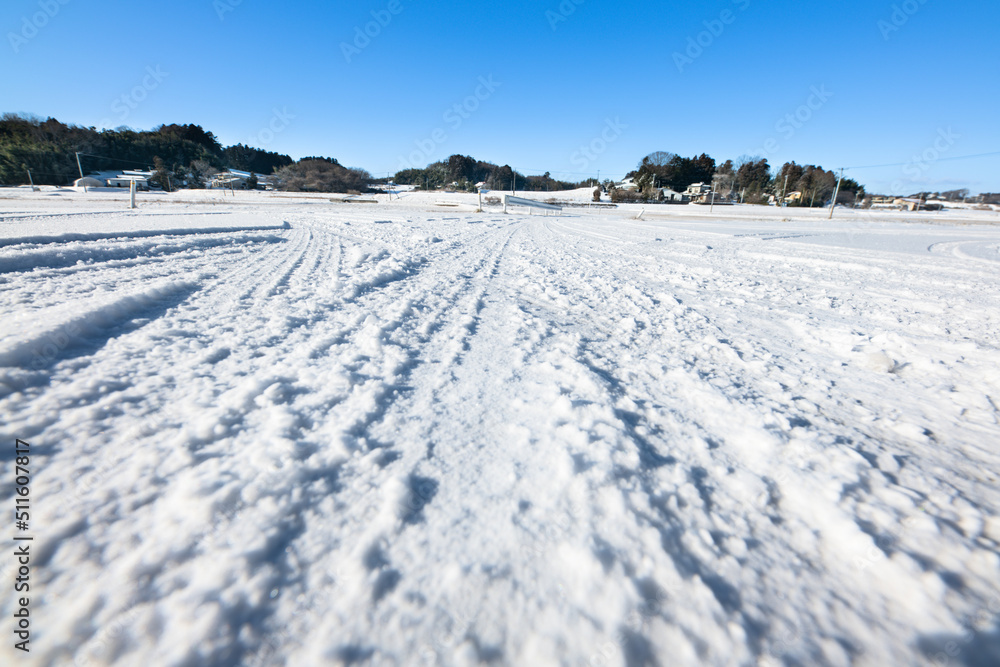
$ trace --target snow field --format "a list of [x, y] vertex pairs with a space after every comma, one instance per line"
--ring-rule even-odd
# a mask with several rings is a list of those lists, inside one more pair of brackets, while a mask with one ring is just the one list
[[997, 655], [1000, 585], [1000, 493], [997, 486], [1000, 376], [995, 228], [846, 221], [647, 218], [575, 211], [549, 218], [430, 211], [405, 200], [391, 205], [331, 207], [295, 202], [214, 213], [192, 204], [147, 215], [77, 214], [1, 224], [0, 299], [7, 323], [0, 339], [0, 402], [5, 440], [26, 439], [39, 449], [33, 522], [38, 528], [37, 664], [455, 664], [609, 665], [726, 664], [923, 664], [956, 645], [955, 665]]

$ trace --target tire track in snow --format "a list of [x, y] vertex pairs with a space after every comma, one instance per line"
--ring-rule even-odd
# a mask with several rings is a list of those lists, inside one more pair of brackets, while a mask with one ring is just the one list
[[[799, 281], [743, 242], [677, 231], [677, 242], [651, 242], [598, 219], [581, 228], [609, 238], [575, 236], [579, 224], [511, 218], [494, 227], [441, 224], [422, 219], [377, 226], [323, 210], [295, 213], [282, 243], [248, 246], [242, 256], [220, 247], [182, 261], [88, 271], [93, 282], [130, 290], [144, 280], [198, 275], [200, 289], [182, 303], [88, 356], [57, 362], [50, 385], [0, 406], [26, 425], [32, 410], [54, 421], [33, 425], [51, 446], [36, 493], [61, 500], [39, 519], [48, 529], [38, 562], [47, 590], [37, 621], [53, 636], [48, 662], [73, 662], [74, 658], [256, 664], [280, 653], [288, 665], [339, 662], [652, 663], [665, 655], [685, 664], [787, 660], [815, 663], [869, 659], [883, 664], [912, 662], [905, 638], [947, 627], [991, 588], [985, 537], [974, 538], [995, 493], [938, 470], [962, 457], [873, 429], [846, 400], [866, 376], [839, 363], [838, 308], [847, 308], [851, 269], [820, 263]], [[896, 536], [884, 526], [914, 509], [905, 491], [942, 476], [917, 519]], [[916, 375], [905, 367], [878, 376], [861, 395], [913, 389]], [[983, 486], [993, 458], [970, 426], [953, 437], [964, 457], [981, 457]], [[858, 298], [859, 308], [885, 309], [901, 333], [907, 327], [889, 289]], [[989, 340], [981, 322], [953, 352], [992, 369], [975, 347]], [[113, 637], [107, 654], [94, 649], [115, 623], [147, 642], [139, 648]], [[982, 435], [996, 431], [988, 392], [974, 423]], [[865, 331], [870, 343], [896, 355], [896, 343]], [[934, 610], [924, 607], [936, 576], [943, 590]], [[972, 377], [915, 365], [926, 378]], [[882, 278], [895, 280], [905, 263], [892, 260]], [[938, 294], [930, 275], [913, 290]], [[920, 409], [935, 396], [928, 378]], [[833, 440], [864, 433], [852, 444]]]
[[[134, 455], [139, 449], [162, 452], [165, 460], [157, 465], [173, 486], [212, 485], [194, 494], [200, 507], [212, 507], [216, 517], [210, 530], [179, 519], [195, 547], [175, 564], [161, 562], [166, 572], [203, 562], [209, 545], [225, 554], [233, 548], [215, 544], [212, 535], [229, 529], [247, 534], [244, 527], [252, 516], [267, 526], [274, 523], [262, 518], [260, 503], [269, 498], [291, 519], [284, 529], [249, 539], [247, 545], [224, 559], [239, 563], [235, 553], [244, 553], [245, 562], [262, 566], [267, 586], [279, 591], [295, 585], [289, 575], [294, 569], [279, 554], [304, 541], [314, 504], [334, 498], [344, 475], [350, 483], [351, 466], [343, 467], [352, 455], [353, 446], [348, 440], [337, 446], [335, 432], [347, 430], [363, 436], [372, 422], [392, 403], [385, 390], [402, 379], [410, 362], [404, 353], [386, 369], [385, 379], [367, 389], [367, 399], [351, 406], [352, 386], [338, 381], [331, 392], [313, 378], [296, 377], [297, 359], [310, 352], [309, 341], [337, 332], [358, 337], [351, 347], [364, 347], [364, 340], [397, 334], [376, 328], [366, 333], [365, 322], [375, 308], [383, 308], [387, 300], [407, 292], [406, 282], [378, 282], [355, 298], [349, 281], [340, 286], [347, 292], [335, 311], [320, 307], [314, 319], [292, 315], [302, 322], [280, 322], [295, 310], [316, 273], [337, 273], [325, 270], [315, 233], [291, 230], [281, 248], [258, 254], [261, 262], [234, 263], [230, 271], [220, 266], [219, 277], [169, 319], [161, 319], [148, 335], [160, 339], [163, 354], [184, 341], [213, 340], [213, 349], [204, 349], [205, 370], [225, 377], [237, 373], [247, 379], [219, 394], [223, 384], [199, 372], [189, 353], [178, 347], [170, 378], [137, 382], [144, 395], [160, 397], [155, 402], [143, 401], [143, 411], [155, 420], [122, 459], [145, 458], [144, 463], [133, 462], [129, 478], [148, 478], [154, 470], [141, 471], [154, 460]], [[252, 634], [266, 631], [268, 605], [258, 606], [258, 620], [233, 618], [234, 628], [243, 627]], [[230, 460], [239, 445], [260, 479], [250, 479], [240, 465]], [[362, 360], [342, 365], [347, 375], [371, 372], [372, 363]], [[328, 412], [323, 434], [313, 433], [316, 407]], [[117, 514], [120, 500], [93, 513], [94, 521]], [[289, 471], [301, 486], [297, 499], [286, 479], [278, 482], [281, 469]], [[449, 281], [445, 271], [435, 275], [426, 290], [436, 290]], [[170, 513], [169, 507], [155, 502], [138, 513]], [[239, 340], [243, 348], [216, 349], [226, 339]], [[248, 433], [262, 433], [268, 444], [246, 441]], [[398, 336], [404, 339], [419, 322], [408, 323]], [[276, 322], [278, 329], [255, 335], [256, 331]], [[190, 338], [184, 331], [201, 331], [206, 335]], [[375, 587], [385, 590], [389, 580], [383, 578]], [[338, 420], [337, 412], [355, 416]], [[180, 591], [160, 599], [164, 604]], [[189, 415], [203, 414], [194, 424]], [[307, 396], [309, 406], [298, 405]], [[146, 548], [146, 557], [158, 562]], [[104, 437], [115, 443], [114, 433]], [[163, 383], [177, 386], [170, 391]]]
[[[360, 431], [379, 448], [346, 467], [342, 476], [345, 487], [343, 502], [368, 519], [369, 525], [348, 528], [353, 537], [336, 556], [345, 584], [336, 608], [316, 612], [320, 618], [334, 617], [345, 626], [358, 627], [357, 623], [343, 616], [343, 610], [373, 608], [399, 588], [410, 585], [401, 569], [392, 545], [403, 535], [411, 531], [421, 532], [426, 511], [445, 482], [424, 463], [428, 455], [421, 442], [434, 442], [391, 426], [427, 408], [428, 402], [436, 402], [444, 386], [463, 363], [462, 340], [477, 335], [467, 320], [481, 310], [484, 296], [498, 271], [505, 249], [516, 230], [491, 233], [471, 244], [464, 244], [462, 251], [427, 263], [403, 300], [424, 297], [424, 308], [407, 306], [420, 314], [413, 322], [393, 332], [393, 338], [408, 346], [411, 357], [426, 360], [407, 369], [398, 381], [415, 387], [384, 403], [377, 414]], [[339, 641], [341, 650], [350, 650], [350, 633]], [[326, 545], [335, 540], [332, 533], [328, 539], [320, 535], [317, 539]], [[457, 271], [461, 271], [461, 280], [454, 280]], [[340, 526], [336, 533], [343, 533], [346, 527]]]
[[[495, 451], [487, 443], [454, 439], [479, 434], [501, 433], [505, 398], [531, 393], [521, 383], [521, 362], [536, 363], [531, 360], [551, 344], [546, 321], [511, 317], [516, 307], [502, 291], [473, 290], [467, 303], [485, 302], [483, 325], [476, 329], [464, 355], [458, 358], [446, 391], [439, 391], [437, 382], [423, 380], [415, 397], [400, 404], [401, 414], [391, 414], [379, 432], [390, 431], [413, 445], [429, 441], [434, 447], [429, 458], [412, 465], [421, 449], [414, 445], [385, 470], [402, 470], [388, 482], [371, 483], [370, 488], [390, 488], [386, 499], [368, 509], [372, 517], [381, 517], [379, 525], [348, 559], [369, 563], [370, 571], [359, 566], [353, 576], [357, 579], [372, 578], [371, 587], [359, 586], [344, 608], [365, 607], [370, 588], [378, 588], [383, 576], [392, 575], [392, 587], [378, 591], [381, 596], [392, 595], [398, 607], [399, 596], [428, 596], [429, 617], [425, 611], [418, 619], [404, 612], [380, 617], [380, 627], [372, 627], [363, 619], [339, 618], [350, 629], [341, 649], [351, 646], [350, 637], [363, 638], [386, 651], [389, 659], [398, 629], [418, 622], [425, 637], [454, 622], [457, 616], [476, 616], [475, 607], [468, 613], [454, 611], [466, 607], [455, 590], [430, 591], [403, 566], [415, 549], [433, 548], [444, 567], [448, 567], [449, 540], [441, 535], [439, 508], [452, 506], [468, 495], [492, 497], [492, 487], [504, 487], [508, 471], [518, 469], [532, 487], [537, 475], [527, 471], [551, 465], [546, 459], [554, 453], [541, 452], [526, 443], [526, 449], [509, 447]], [[524, 550], [484, 556], [504, 561], [506, 574], [488, 588], [485, 597], [502, 599], [511, 593], [504, 582], [509, 577], [541, 586], [547, 596], [556, 597], [555, 581], [545, 585], [547, 561], [540, 561], [528, 542], [530, 533], [506, 546], [517, 548], [520, 540]], [[475, 622], [465, 630], [482, 657], [494, 650], [514, 662], [521, 648], [509, 645]], [[410, 526], [391, 508], [418, 506], [428, 525]], [[585, 620], [586, 611], [580, 608], [571, 624], [581, 636], [594, 631], [594, 622]], [[519, 628], [516, 607], [504, 619], [494, 619], [498, 626]], [[433, 480], [432, 492], [424, 495], [405, 480]], [[518, 340], [524, 359], [509, 358], [511, 340]], [[423, 423], [415, 431], [405, 415], [421, 413]], [[516, 498], [508, 488], [504, 495], [514, 514], [518, 513]], [[484, 265], [494, 276], [501, 266], [502, 256]], [[557, 444], [539, 433], [538, 448]], [[506, 270], [515, 275], [532, 266], [530, 262]], [[441, 544], [427, 543], [428, 533], [436, 535]], [[600, 549], [585, 537], [585, 549]], [[500, 414], [491, 417], [486, 406], [494, 406]], [[455, 397], [462, 397], [463, 403], [456, 414]], [[428, 646], [429, 651], [446, 650], [449, 646]], [[491, 378], [487, 387], [476, 386], [485, 377]], [[573, 466], [570, 451], [560, 455]], [[449, 530], [464, 533], [462, 527], [452, 526]], [[398, 520], [400, 533], [391, 528]], [[437, 657], [447, 661], [447, 651]], [[554, 501], [561, 492], [553, 490]], [[473, 518], [477, 510], [469, 508]]]
[[[289, 277], [308, 265], [311, 271], [320, 265], [319, 258], [307, 264], [305, 258], [310, 246], [310, 237], [308, 233], [294, 235], [295, 242], [279, 252], [261, 253], [263, 267], [254, 262], [236, 264], [212, 285], [207, 285], [202, 297], [189, 303], [187, 308], [181, 308], [174, 317], [160, 320], [158, 330], [146, 332], [150, 337], [159, 338], [169, 346], [175, 341], [188, 340], [186, 333], [179, 338], [175, 332], [185, 331], [190, 324], [213, 330], [210, 323], [187, 318], [185, 310], [200, 314], [217, 312], [216, 319], [223, 318], [223, 328], [236, 329], [237, 338], [247, 342], [244, 335], [256, 327], [260, 316], [256, 312], [263, 305], [262, 315], [267, 319], [269, 311], [280, 311], [282, 308], [267, 308], [267, 299], [250, 304], [250, 309], [240, 307], [233, 299], [248, 295], [276, 294], [281, 286], [290, 284]], [[198, 479], [198, 475], [184, 474], [188, 470], [211, 462], [216, 454], [207, 444], [218, 441], [219, 436], [238, 435], [240, 425], [248, 420], [249, 416], [226, 409], [215, 411], [212, 416], [221, 416], [215, 426], [224, 428], [222, 433], [196, 433], [189, 427], [181, 427], [180, 437], [170, 437], [170, 433], [186, 422], [184, 415], [194, 414], [180, 400], [176, 406], [178, 392], [199, 392], [197, 377], [188, 375], [185, 369], [184, 357], [189, 355], [182, 353], [178, 364], [174, 365], [174, 371], [181, 377], [165, 379], [170, 383], [178, 383], [177, 391], [163, 391], [164, 386], [152, 391], [147, 381], [142, 388], [144, 395], [166, 397], [167, 402], [142, 400], [147, 415], [155, 415], [155, 425], [142, 437], [137, 433], [125, 434], [137, 439], [136, 443], [123, 442], [112, 433], [106, 434], [104, 439], [113, 442], [122, 461], [132, 457], [150, 459], [134, 455], [140, 448], [164, 452], [167, 469], [174, 468], [176, 472], [166, 475], [179, 484], [183, 478]], [[261, 372], [253, 369], [255, 355], [261, 350], [252, 350], [242, 356], [238, 350], [228, 350], [228, 358], [213, 352], [210, 366], [217, 366], [242, 357], [242, 368], [236, 372], [249, 375], [249, 386], [235, 389], [235, 393], [242, 393], [237, 402], [244, 410], [250, 406], [245, 401], [272, 387], [272, 396], [279, 404], [283, 400], [281, 395], [289, 383], [276, 385], [256, 376]], [[264, 561], [281, 563], [267, 555], [278, 545], [292, 541], [294, 531], [266, 537], [261, 549], [247, 551], [250, 562], [257, 562], [262, 556]], [[228, 523], [239, 520], [242, 514], [248, 512], [240, 502], [230, 502], [233, 492], [223, 489], [220, 500], [211, 502], [218, 507], [224, 507], [222, 528]], [[128, 362], [123, 369], [119, 360], [114, 362], [118, 367], [113, 370], [101, 368], [101, 359], [95, 358], [88, 373], [98, 377], [104, 375], [121, 377], [128, 374]], [[119, 501], [92, 513], [96, 522], [100, 516], [108, 517], [110, 525], [119, 525], [119, 519], [114, 519]], [[212, 537], [204, 529], [190, 526], [194, 544], [203, 544]], [[312, 474], [315, 480], [325, 483], [336, 470], [329, 469]], [[197, 445], [190, 452], [186, 461], [177, 459], [180, 452], [188, 451], [183, 442]], [[223, 471], [223, 478], [237, 478], [241, 475], [235, 470]], [[130, 388], [127, 383], [114, 393], [127, 395]], [[88, 506], [90, 494], [83, 494], [82, 500]], [[92, 463], [101, 466], [100, 462], [84, 463], [84, 473]], [[142, 348], [146, 345], [142, 339], [135, 342]], [[246, 322], [244, 330], [239, 331], [241, 321]], [[140, 473], [138, 478], [148, 478], [148, 473]], [[164, 451], [163, 444], [168, 444], [171, 448]], [[125, 529], [126, 535], [137, 529]], [[123, 500], [132, 494], [125, 492]], [[191, 435], [183, 435], [186, 429]]]
[[[722, 356], [696, 354], [690, 369], [697, 372], [703, 388], [697, 401], [690, 400], [699, 394], [695, 388], [698, 383], [678, 386], [676, 395], [689, 394], [688, 400], [674, 401], [676, 413], [660, 429], [665, 432], [674, 432], [687, 421], [683, 413], [689, 411], [705, 424], [711, 424], [713, 416], [695, 408], [698, 404], [715, 405], [719, 411], [731, 410], [731, 406], [747, 405], [760, 414], [790, 415], [788, 425], [774, 430], [773, 435], [781, 437], [772, 445], [791, 450], [802, 450], [809, 437], [821, 433], [828, 440], [815, 443], [825, 448], [803, 456], [810, 448], [795, 452], [789, 465], [784, 463], [771, 466], [771, 470], [761, 467], [760, 463], [744, 459], [748, 451], [733, 451], [726, 438], [720, 438], [711, 432], [719, 430], [710, 426], [707, 432], [699, 427], [694, 436], [709, 444], [711, 457], [717, 464], [696, 466], [692, 460], [690, 471], [698, 474], [691, 478], [694, 493], [688, 494], [690, 499], [698, 500], [698, 496], [702, 496], [701, 502], [711, 513], [718, 514], [718, 501], [735, 479], [726, 477], [735, 472], [744, 476], [748, 473], [767, 484], [767, 493], [761, 499], [766, 502], [753, 501], [755, 494], [736, 496], [724, 502], [735, 509], [735, 518], [742, 514], [748, 519], [759, 518], [782, 522], [788, 529], [789, 521], [800, 522], [807, 525], [795, 527], [794, 534], [808, 528], [817, 514], [823, 516], [832, 524], [827, 528], [836, 536], [829, 546], [833, 545], [834, 560], [825, 565], [846, 578], [857, 577], [859, 573], [853, 566], [859, 555], [866, 552], [865, 541], [869, 539], [864, 533], [868, 533], [872, 539], [882, 540], [880, 532], [873, 532], [865, 518], [865, 509], [862, 504], [857, 510], [842, 501], [839, 509], [820, 509], [815, 500], [802, 502], [807, 494], [797, 479], [810, 474], [799, 467], [811, 458], [810, 466], [819, 462], [857, 469], [858, 473], [839, 476], [845, 490], [852, 488], [865, 489], [874, 481], [866, 471], [868, 465], [852, 444], [855, 440], [843, 434], [856, 434], [855, 427], [821, 414], [803, 412], [798, 405], [802, 399], [795, 396], [788, 387], [783, 387], [780, 392], [762, 387], [759, 378], [760, 368], [750, 371], [739, 350], [735, 350], [740, 358], [729, 354]], [[745, 336], [748, 329], [759, 325], [768, 318], [768, 329], [773, 316], [750, 322], [724, 321], [713, 322], [690, 307], [686, 307], [676, 329], [670, 326], [672, 333], [667, 337], [688, 342], [687, 347], [693, 351], [700, 340], [705, 340], [714, 346], [713, 340], [726, 347], [730, 347], [730, 341]], [[795, 615], [774, 614], [769, 608], [775, 603], [766, 599], [755, 601], [758, 608], [768, 613], [755, 613], [744, 623], [749, 637], [758, 637], [755, 649], [758, 653], [767, 648], [768, 642], [764, 640], [769, 636], [780, 636], [795, 627]], [[770, 529], [767, 521], [757, 520], [754, 532], [769, 534], [767, 539], [754, 540], [767, 546], [770, 553], [767, 557], [776, 564], [785, 560], [785, 552], [800, 553], [804, 559], [810, 559], [808, 553], [788, 542], [783, 531]], [[870, 591], [862, 589], [857, 592], [864, 600], [861, 609], [874, 610], [884, 604], [885, 587], [875, 585]], [[697, 290], [684, 297], [695, 304], [698, 292], [713, 294], [726, 290], [727, 286], [714, 277], [697, 285]], [[871, 612], [870, 623], [887, 633], [905, 632], [906, 620], [885, 626], [876, 612]], [[797, 358], [796, 348], [775, 351], [773, 341], [790, 338], [779, 331], [776, 339], [771, 339], [771, 352], [778, 352], [774, 356], [801, 364], [805, 361]], [[638, 373], [628, 371], [631, 364], [623, 363], [621, 358], [607, 364], [630, 377], [629, 384], [634, 384], [644, 375], [640, 366]], [[635, 393], [662, 396], [661, 389], [654, 386], [664, 379], [651, 374], [647, 381], [649, 385], [645, 391], [640, 389]], [[821, 616], [810, 620], [815, 627], [827, 627], [831, 637], [844, 630], [829, 626], [829, 617]], [[891, 476], [895, 466], [891, 465], [886, 470], [889, 477], [879, 485], [892, 494], [897, 481]], [[877, 569], [880, 576], [889, 579], [899, 578], [900, 573], [879, 565]], [[769, 346], [756, 345], [748, 360], [752, 365]], [[769, 618], [779, 620], [785, 626], [768, 630], [765, 620]], [[802, 638], [797, 639], [809, 651], [819, 651], [818, 645]], [[800, 590], [804, 583], [791, 581], [783, 584], [785, 589]], [[731, 589], [723, 588], [718, 600], [725, 607]], [[601, 256], [615, 256], [618, 248], [601, 248]], [[914, 616], [927, 612], [930, 605], [926, 599], [921, 601], [922, 610], [914, 612]], [[789, 487], [784, 490], [791, 496], [781, 503], [780, 486]], [[801, 512], [807, 506], [812, 506], [816, 515], [812, 516]], [[678, 514], [675, 507], [671, 515], [691, 517], [691, 510]], [[722, 471], [722, 477], [713, 482], [711, 471]], [[913, 509], [920, 501], [918, 496], [910, 494]], [[709, 553], [721, 546], [708, 541]], [[859, 609], [844, 609], [846, 615], [857, 614]], [[608, 381], [614, 386], [622, 385], [618, 380], [609, 377]], [[614, 270], [615, 275], [628, 275], [628, 271]], [[675, 543], [671, 552], [684, 553]], [[715, 541], [718, 530], [709, 527]], [[722, 540], [730, 540], [725, 531], [720, 534]], [[720, 379], [724, 379], [725, 385], [712, 386]], [[801, 610], [804, 604], [796, 604], [793, 608]], [[840, 433], [835, 440], [829, 432]], [[603, 298], [602, 305], [613, 301]], [[704, 295], [699, 301], [709, 302]], [[794, 385], [797, 380], [790, 380], [788, 385]], [[819, 403], [824, 404], [828, 399], [822, 398]], [[606, 371], [600, 370], [598, 375], [604, 375]], [[713, 558], [709, 557], [706, 562], [712, 563]], [[858, 441], [872, 440], [861, 437]], [[654, 499], [656, 495], [649, 493], [650, 498]], [[757, 546], [758, 558], [762, 555]], [[825, 391], [832, 391], [830, 384]]]

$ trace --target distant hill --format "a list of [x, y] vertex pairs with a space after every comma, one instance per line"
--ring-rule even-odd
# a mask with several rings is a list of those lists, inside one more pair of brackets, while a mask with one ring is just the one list
[[162, 125], [150, 131], [138, 131], [127, 128], [104, 130], [65, 124], [53, 118], [44, 119], [8, 113], [0, 117], [0, 183], [7, 185], [27, 184], [29, 168], [35, 184], [64, 185], [79, 177], [76, 153], [80, 153], [84, 173], [96, 171], [149, 168], [161, 160], [177, 183], [185, 183], [190, 187], [202, 187], [210, 174], [225, 167], [267, 175], [294, 162], [291, 157], [242, 145], [223, 147], [212, 133], [197, 125]]

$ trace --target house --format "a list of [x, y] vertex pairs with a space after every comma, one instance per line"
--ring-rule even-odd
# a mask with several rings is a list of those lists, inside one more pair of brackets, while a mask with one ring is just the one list
[[731, 199], [716, 192], [710, 191], [701, 195], [691, 203], [702, 205], [710, 205], [719, 206], [734, 205], [735, 202]]
[[695, 183], [690, 185], [684, 193], [690, 202], [698, 204], [718, 204], [727, 203], [719, 193], [713, 193], [713, 189], [710, 184], [702, 183]]
[[213, 176], [207, 187], [214, 189], [216, 188], [229, 189], [240, 189], [244, 188], [250, 175], [244, 177], [233, 172], [223, 172]]
[[795, 191], [790, 193], [784, 197], [784, 203], [788, 204], [800, 202], [802, 199], [803, 193], [799, 191]]
[[712, 186], [704, 183], [695, 183], [690, 185], [684, 193], [692, 199], [696, 199], [712, 192]]
[[629, 190], [627, 191], [637, 190], [638, 186], [633, 177], [629, 177], [620, 182], [616, 184], [616, 189]]
[[132, 170], [122, 172], [120, 175], [106, 180], [107, 187], [112, 187], [131, 188], [132, 182], [135, 182], [137, 190], [150, 190], [149, 180], [153, 177], [153, 171], [138, 171]]
[[913, 212], [918, 211], [939, 211], [944, 209], [943, 205], [939, 203], [931, 203], [915, 198], [899, 198], [894, 201], [894, 205], [901, 210]]
[[711, 185], [703, 183], [694, 183], [689, 186], [684, 194], [692, 203], [707, 205], [725, 205], [734, 203], [729, 198], [724, 196], [718, 192], [714, 192]]
[[688, 203], [689, 199], [686, 195], [670, 188], [661, 188], [657, 191], [658, 193], [657, 198], [661, 201], [669, 203]]
[[[246, 172], [231, 169], [213, 176], [208, 186], [210, 188], [237, 189], [245, 189], [251, 176], [251, 172]], [[257, 189], [272, 190], [274, 189], [273, 177], [269, 176], [256, 175], [257, 179]]]

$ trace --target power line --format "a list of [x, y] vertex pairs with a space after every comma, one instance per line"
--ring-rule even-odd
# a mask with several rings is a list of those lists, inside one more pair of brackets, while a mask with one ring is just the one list
[[66, 172], [57, 173], [51, 172], [47, 172], [41, 171], [31, 168], [30, 170], [32, 174], [35, 174], [51, 176], [57, 176], [61, 177], [66, 176], [67, 173], [72, 175], [72, 171], [71, 169]]
[[[973, 155], [949, 157], [941, 157], [934, 160], [934, 162], [943, 161], [950, 161], [976, 158], [1000, 155], [1000, 151], [995, 152], [985, 153]], [[908, 162], [887, 164], [847, 167], [843, 168], [846, 170], [851, 170], [888, 167], [905, 166], [912, 164], [912, 160]]]
[[[510, 168], [514, 171], [518, 171], [519, 174], [526, 176], [540, 176], [547, 172], [552, 176], [564, 176], [568, 175], [579, 176], [588, 176], [593, 177], [594, 172], [553, 171], [550, 169], [539, 169], [522, 167]], [[372, 174], [385, 173], [390, 177], [399, 172], [379, 171]], [[425, 168], [416, 167], [411, 168], [418, 171], [423, 171]], [[528, 172], [539, 172], [537, 173], [526, 173]]]
[[110, 157], [84, 153], [81, 152], [80, 155], [102, 159], [117, 161], [132, 164], [140, 165], [149, 166], [149, 162], [140, 162], [115, 158]]
[[561, 175], [585, 175], [593, 176], [594, 172], [580, 172], [562, 171], [552, 172], [551, 170], [520, 167], [525, 172], [542, 172], [542, 174], [547, 173]]

